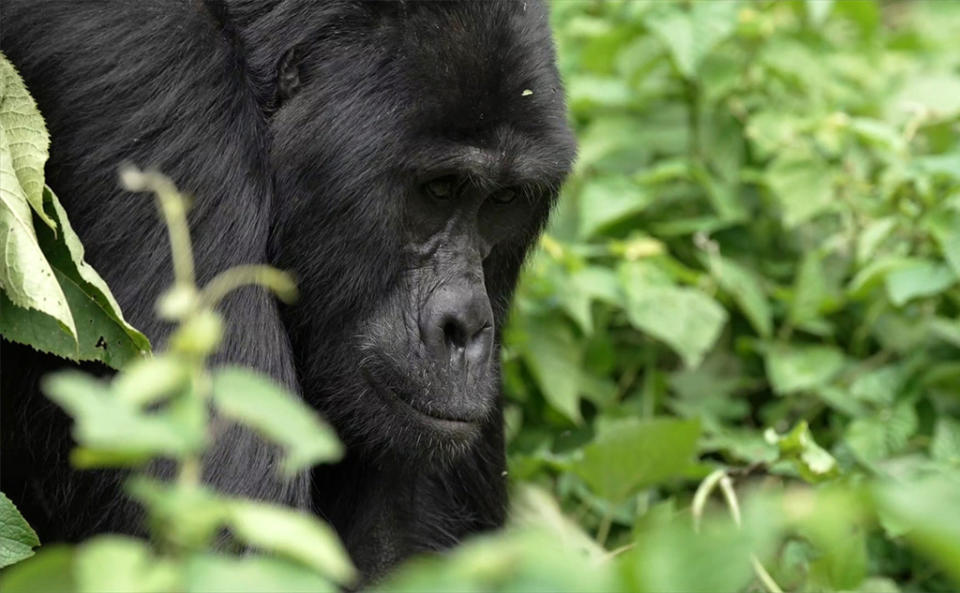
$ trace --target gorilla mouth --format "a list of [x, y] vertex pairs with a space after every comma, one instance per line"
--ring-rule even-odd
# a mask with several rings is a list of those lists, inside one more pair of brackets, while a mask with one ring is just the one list
[[480, 419], [460, 417], [449, 414], [439, 413], [435, 410], [429, 410], [415, 404], [413, 398], [405, 397], [399, 392], [387, 386], [384, 381], [379, 381], [369, 370], [365, 369], [363, 374], [369, 386], [398, 416], [410, 418], [416, 423], [430, 428], [437, 432], [455, 435], [467, 435], [476, 433]]

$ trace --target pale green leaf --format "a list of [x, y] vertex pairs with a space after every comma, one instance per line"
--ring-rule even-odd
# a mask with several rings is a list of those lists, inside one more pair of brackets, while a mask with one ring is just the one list
[[201, 554], [192, 557], [185, 562], [183, 577], [184, 591], [188, 593], [273, 593], [277, 592], [334, 593], [340, 589], [330, 581], [321, 577], [310, 569], [299, 564], [283, 559], [264, 556], [247, 555], [240, 557], [210, 554]]
[[279, 554], [299, 561], [318, 570], [321, 574], [338, 583], [345, 584], [352, 582], [356, 577], [356, 572], [347, 554], [333, 530], [314, 516], [285, 507], [242, 501], [229, 502], [230, 527], [233, 534], [241, 541], [258, 549]]
[[178, 564], [171, 559], [155, 556], [143, 540], [113, 535], [95, 537], [75, 550], [74, 569], [78, 593], [163, 593], [181, 589], [181, 577]]
[[292, 394], [267, 377], [241, 367], [227, 367], [215, 371], [212, 378], [213, 400], [217, 409], [222, 415], [255, 429], [272, 441], [281, 445], [285, 450], [284, 471], [289, 475], [308, 468], [317, 463], [336, 461], [343, 455], [343, 449], [332, 428], [323, 421], [317, 413]]
[[36, 215], [52, 229], [56, 225], [44, 211], [42, 194], [44, 187], [44, 165], [48, 157], [49, 138], [44, 121], [33, 99], [12, 64], [0, 52], [0, 185], [12, 192], [14, 187], [18, 188]]
[[74, 418], [73, 435], [81, 447], [81, 456], [85, 450], [91, 454], [84, 458], [89, 461], [106, 460], [116, 463], [123, 461], [129, 464], [141, 463], [154, 456], [180, 457], [198, 451], [204, 444], [206, 437], [202, 421], [198, 427], [193, 414], [184, 415], [182, 407], [188, 407], [186, 401], [180, 406], [172, 406], [164, 411], [148, 413], [141, 410], [130, 401], [115, 397], [106, 382], [77, 371], [63, 371], [43, 378], [42, 390]]

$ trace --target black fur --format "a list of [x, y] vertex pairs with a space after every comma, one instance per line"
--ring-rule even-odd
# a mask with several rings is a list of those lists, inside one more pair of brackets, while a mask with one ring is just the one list
[[[109, 283], [129, 320], [161, 347], [169, 328], [155, 319], [152, 302], [173, 277], [166, 236], [149, 199], [128, 195], [117, 187], [116, 172], [121, 160], [162, 170], [197, 199], [190, 216], [200, 282], [231, 265], [263, 261], [293, 270], [300, 280], [301, 303], [281, 310], [263, 291], [242, 290], [222, 305], [231, 328], [218, 359], [256, 367], [286, 384], [330, 418], [348, 447], [347, 459], [285, 484], [275, 480], [275, 451], [236, 427], [215, 444], [205, 478], [227, 492], [312, 508], [336, 527], [363, 572], [375, 575], [411, 552], [449, 547], [467, 534], [501, 525], [505, 510], [505, 470], [496, 355], [499, 333], [523, 258], [542, 226], [574, 155], [544, 7], [535, 1], [367, 2], [356, 0], [0, 0], [0, 47], [18, 67], [46, 118], [53, 140], [47, 175], [85, 245], [88, 258]], [[101, 530], [135, 531], [138, 513], [117, 494], [117, 473], [69, 471], [67, 420], [26, 385], [53, 365], [24, 348], [3, 342], [3, 489], [20, 505], [45, 540], [80, 538]], [[425, 308], [455, 304], [486, 287], [477, 310], [492, 311], [491, 355], [460, 373], [431, 354], [420, 336]], [[423, 183], [453, 172], [465, 188], [452, 206], [422, 198]], [[413, 419], [407, 404], [432, 416], [467, 414], [449, 431]], [[507, 206], [485, 199], [505, 187], [518, 187], [519, 197]], [[408, 404], [381, 397], [369, 381], [381, 382]]]

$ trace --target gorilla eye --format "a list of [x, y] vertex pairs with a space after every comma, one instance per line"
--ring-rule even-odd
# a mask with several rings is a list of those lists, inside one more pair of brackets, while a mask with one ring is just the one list
[[501, 204], [508, 204], [514, 201], [517, 195], [517, 190], [509, 188], [497, 191], [489, 197], [496, 203]]
[[455, 177], [450, 176], [435, 179], [426, 183], [423, 188], [426, 194], [435, 199], [442, 200], [450, 199], [453, 195], [456, 185]]

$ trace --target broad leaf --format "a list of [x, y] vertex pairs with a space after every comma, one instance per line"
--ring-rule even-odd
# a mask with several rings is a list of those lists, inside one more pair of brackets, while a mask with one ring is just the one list
[[621, 279], [626, 298], [625, 303], [628, 319], [637, 328], [666, 343], [681, 356], [687, 366], [697, 366], [716, 341], [727, 319], [727, 313], [717, 302], [701, 291], [693, 289], [650, 282], [649, 277], [635, 263], [621, 267]]
[[628, 418], [607, 423], [601, 427], [595, 440], [583, 448], [581, 457], [574, 462], [572, 470], [584, 479], [596, 493], [613, 502], [621, 501], [637, 488], [657, 484], [675, 478], [682, 477], [693, 460], [700, 431], [699, 422], [667, 418], [642, 420], [634, 418]]

